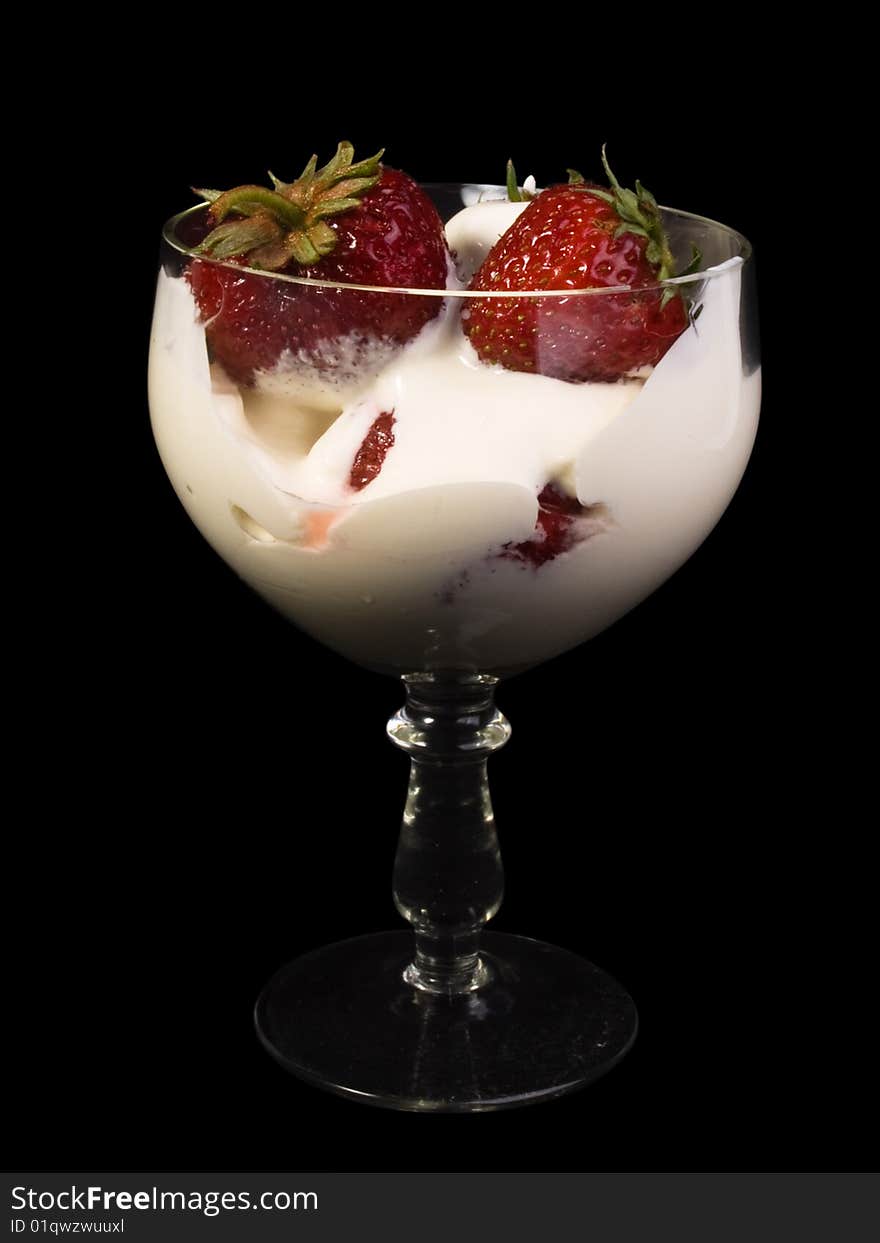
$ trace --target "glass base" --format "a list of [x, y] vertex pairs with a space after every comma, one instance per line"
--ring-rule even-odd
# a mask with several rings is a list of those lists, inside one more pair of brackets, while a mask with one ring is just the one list
[[404, 982], [403, 974], [414, 954], [412, 931], [397, 931], [356, 938], [321, 948], [284, 966], [269, 982], [256, 1004], [257, 1032], [268, 1051], [291, 1073], [325, 1090], [381, 1107], [424, 1112], [480, 1112], [530, 1104], [572, 1092], [604, 1074], [627, 1052], [637, 1033], [637, 1013], [631, 998], [611, 976], [568, 951], [527, 938], [494, 932], [481, 935], [480, 954], [488, 981], [474, 992], [451, 998], [421, 991]]

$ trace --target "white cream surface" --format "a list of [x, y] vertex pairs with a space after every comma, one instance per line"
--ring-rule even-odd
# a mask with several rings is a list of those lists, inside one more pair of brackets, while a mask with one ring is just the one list
[[[391, 672], [452, 667], [497, 673], [521, 669], [575, 645], [609, 625], [668, 577], [698, 546], [728, 504], [747, 462], [758, 419], [760, 373], [743, 377], [739, 339], [740, 269], [734, 260], [706, 283], [701, 318], [680, 337], [646, 381], [578, 385], [482, 365], [459, 328], [463, 299], [448, 298], [445, 312], [339, 408], [330, 402], [301, 401], [293, 391], [239, 390], [208, 362], [205, 335], [186, 281], [160, 274], [150, 363], [150, 402], [157, 444], [179, 497], [204, 535], [241, 576], [293, 621], [355, 661]], [[539, 567], [500, 555], [504, 546], [534, 536], [539, 490], [552, 479], [586, 504], [604, 506], [589, 538]], [[377, 477], [358, 493], [347, 482], [357, 449], [377, 414], [394, 410], [394, 442]], [[502, 222], [495, 209], [522, 209], [522, 204], [479, 203], [450, 222], [451, 237], [480, 236], [490, 247]]]
[[[220, 412], [227, 430], [275, 487], [302, 499], [328, 505], [359, 505], [403, 492], [455, 482], [502, 482], [519, 484], [535, 496], [548, 480], [558, 480], [574, 491], [574, 465], [582, 448], [642, 391], [642, 380], [580, 386], [483, 365], [458, 325], [459, 303], [454, 299], [441, 318], [433, 322], [333, 419], [317, 419], [270, 395], [244, 390], [238, 403], [224, 402]], [[347, 483], [356, 453], [374, 421], [383, 413], [394, 413], [394, 440], [377, 477], [357, 493]], [[186, 303], [173, 311], [179, 318], [176, 336], [193, 331], [193, 310], [187, 289], [179, 281], [169, 295]], [[225, 391], [231, 386], [214, 367], [214, 386]], [[326, 430], [309, 444], [326, 422]]]
[[446, 235], [449, 246], [456, 257], [456, 269], [465, 287], [482, 264], [491, 249], [528, 205], [526, 201], [512, 203], [506, 200], [487, 199], [479, 201], [457, 213], [445, 226]]

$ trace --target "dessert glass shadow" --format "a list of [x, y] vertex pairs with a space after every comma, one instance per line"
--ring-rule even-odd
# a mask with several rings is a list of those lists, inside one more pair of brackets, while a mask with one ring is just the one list
[[[394, 904], [411, 928], [336, 943], [286, 964], [269, 983], [256, 1004], [257, 1031], [270, 1054], [299, 1077], [342, 1095], [395, 1109], [468, 1112], [510, 1107], [561, 1095], [603, 1074], [627, 1051], [637, 1032], [635, 1005], [618, 982], [574, 953], [525, 938], [483, 930], [501, 905], [504, 877], [487, 781], [486, 762], [511, 733], [493, 698], [498, 682], [592, 638], [648, 596], [693, 553], [723, 514], [745, 469], [756, 432], [760, 394], [750, 245], [731, 228], [691, 215], [662, 208], [667, 237], [682, 269], [699, 248], [700, 270], [654, 287], [499, 293], [348, 286], [244, 269], [195, 254], [203, 207], [171, 219], [164, 229], [150, 363], [150, 404], [155, 437], [166, 471], [190, 519], [243, 581], [298, 626], [354, 663], [402, 680], [406, 702], [387, 724], [389, 738], [411, 758], [411, 774], [393, 877]], [[566, 351], [583, 323], [649, 322], [670, 299], [679, 299], [687, 325], [656, 362], [610, 382], [567, 379]], [[230, 296], [310, 333], [311, 346], [237, 373], [203, 309], [212, 278], [217, 280], [216, 313]], [[490, 203], [474, 229], [475, 186], [430, 187], [465, 282], [484, 254], [487, 214], [512, 205]], [[480, 350], [477, 334], [502, 318], [522, 326], [523, 366]], [[508, 332], [499, 348], [518, 348]], [[408, 341], [397, 329], [417, 325]]]

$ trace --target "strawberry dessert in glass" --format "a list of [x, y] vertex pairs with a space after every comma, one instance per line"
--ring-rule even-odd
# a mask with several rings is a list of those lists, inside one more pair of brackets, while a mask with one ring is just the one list
[[[644, 187], [622, 188], [603, 158], [608, 185], [593, 184], [569, 169], [567, 185], [520, 188], [510, 165], [507, 187], [421, 186], [375, 156], [358, 162], [346, 142], [324, 167], [313, 156], [296, 182], [199, 192], [204, 202], [165, 225], [150, 364], [150, 400], [156, 443], [179, 498], [205, 537], [249, 585], [301, 628], [362, 666], [403, 678], [407, 702], [387, 726], [391, 739], [411, 756], [412, 777], [395, 868], [395, 904], [414, 929], [341, 942], [288, 964], [268, 985], [256, 1007], [259, 1036], [284, 1066], [317, 1085], [376, 1104], [416, 1110], [475, 1111], [522, 1104], [567, 1092], [602, 1074], [626, 1051], [635, 1035], [636, 1009], [621, 986], [583, 958], [529, 939], [480, 931], [501, 904], [502, 871], [486, 781], [486, 760], [510, 735], [492, 695], [499, 679], [537, 664], [597, 634], [646, 597], [688, 558], [717, 522], [739, 483], [755, 437], [760, 395], [749, 244], [725, 225], [660, 206]], [[336, 1033], [344, 1020], [351, 1038], [341, 1047]]]

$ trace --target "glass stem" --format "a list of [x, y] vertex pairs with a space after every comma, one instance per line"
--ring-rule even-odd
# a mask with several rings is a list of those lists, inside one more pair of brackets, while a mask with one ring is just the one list
[[398, 910], [414, 927], [416, 956], [405, 972], [405, 979], [421, 991], [455, 996], [478, 989], [488, 976], [478, 954], [479, 930], [499, 909], [503, 894], [503, 872], [487, 778], [487, 758], [507, 742], [511, 727], [493, 703], [497, 679], [488, 675], [452, 676], [422, 674], [403, 677], [407, 692], [406, 704], [389, 720], [388, 733], [392, 741], [411, 757], [410, 781], [394, 870], [394, 899]]

